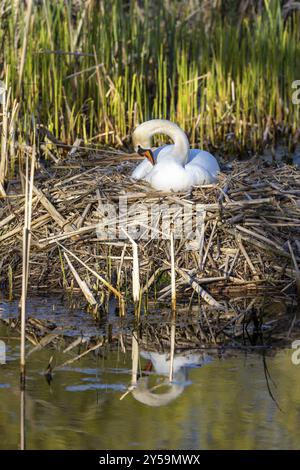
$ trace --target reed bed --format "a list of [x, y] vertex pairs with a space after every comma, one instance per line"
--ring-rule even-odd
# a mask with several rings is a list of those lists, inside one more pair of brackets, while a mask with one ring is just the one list
[[[291, 150], [299, 138], [299, 106], [293, 103], [292, 97], [298, 94], [294, 82], [300, 78], [300, 18], [296, 3], [267, 0], [263, 2], [218, 2], [194, 1], [172, 2], [168, 0], [142, 1], [81, 1], [59, 0], [55, 2], [41, 1], [5, 1], [1, 2], [0, 60], [1, 68], [0, 78], [6, 85], [7, 99], [3, 106], [3, 129], [0, 184], [7, 177], [14, 175], [23, 156], [11, 142], [32, 142], [35, 121], [43, 125], [65, 144], [70, 144], [80, 137], [86, 145], [130, 146], [131, 130], [139, 123], [151, 118], [166, 118], [176, 122], [186, 131], [192, 143], [198, 142], [204, 148], [219, 148], [230, 155], [243, 153], [283, 139]], [[44, 152], [46, 160], [50, 158], [49, 153]]]
[[[87, 155], [73, 148], [66, 158], [46, 169], [42, 167], [37, 173], [33, 187], [29, 289], [41, 292], [64, 291], [71, 294], [80, 293], [87, 304], [98, 315], [110, 309], [117, 310], [122, 316], [134, 301], [138, 317], [153, 302], [183, 302], [193, 304], [207, 304], [217, 309], [226, 311], [226, 298], [237, 292], [269, 292], [292, 297], [299, 293], [300, 229], [300, 173], [295, 167], [284, 164], [270, 166], [257, 158], [225, 166], [217, 184], [193, 189], [190, 193], [163, 193], [155, 191], [145, 183], [133, 182], [129, 175], [136, 163], [126, 155], [107, 154]], [[24, 195], [22, 190], [23, 174], [20, 178], [11, 181], [7, 189], [7, 199], [1, 204], [0, 241], [0, 279], [11, 297], [22, 288], [22, 231], [24, 216]], [[190, 239], [176, 230], [186, 215], [185, 208], [192, 220], [194, 237]], [[159, 209], [155, 214], [155, 224], [150, 226], [148, 214], [156, 204]], [[121, 208], [125, 199], [127, 206], [127, 219], [122, 220]], [[113, 215], [107, 213], [107, 207], [116, 209]], [[168, 212], [163, 212], [161, 204], [167, 204]], [[112, 235], [110, 230], [113, 226], [117, 229]], [[171, 225], [164, 225], [168, 217]], [[139, 210], [142, 201], [143, 211]], [[200, 211], [201, 219], [196, 218]], [[171, 231], [175, 236], [172, 242]]]

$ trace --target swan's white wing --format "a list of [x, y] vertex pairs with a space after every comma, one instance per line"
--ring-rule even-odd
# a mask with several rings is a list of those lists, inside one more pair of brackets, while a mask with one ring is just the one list
[[191, 186], [200, 186], [209, 184], [214, 183], [215, 179], [211, 174], [210, 172], [206, 170], [206, 168], [202, 166], [195, 162], [189, 162], [185, 167], [185, 172], [186, 172], [190, 187]]
[[220, 171], [219, 165], [215, 157], [209, 153], [209, 152], [197, 149], [190, 149], [189, 155], [188, 162], [185, 167], [186, 169], [195, 170], [198, 166], [200, 171], [205, 170], [210, 176], [210, 180], [206, 183], [196, 183], [199, 184], [207, 184], [213, 182], [217, 176]]

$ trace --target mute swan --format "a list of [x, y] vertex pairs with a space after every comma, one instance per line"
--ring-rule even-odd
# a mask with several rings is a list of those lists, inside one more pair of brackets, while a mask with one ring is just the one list
[[[161, 119], [155, 119], [145, 122], [137, 127], [134, 132], [132, 137], [135, 151], [141, 155], [146, 157], [135, 169], [132, 174], [132, 178], [149, 182], [152, 187], [158, 190], [167, 191], [184, 191], [188, 190], [195, 185], [201, 185], [213, 183], [220, 169], [219, 165], [215, 157], [206, 151], [195, 149], [190, 149], [188, 140], [186, 134], [174, 123], [170, 121]], [[151, 137], [156, 134], [167, 134], [173, 141], [174, 145], [165, 145], [152, 151], [151, 146]]]

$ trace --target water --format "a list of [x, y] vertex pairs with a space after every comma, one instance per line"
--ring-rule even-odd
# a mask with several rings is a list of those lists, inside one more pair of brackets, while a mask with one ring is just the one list
[[[25, 440], [27, 449], [277, 449], [298, 449], [300, 441], [300, 365], [294, 365], [291, 360], [292, 350], [287, 349], [269, 354], [265, 357], [270, 376], [269, 385], [276, 401], [270, 396], [265, 375], [266, 371], [263, 354], [228, 352], [222, 357], [193, 350], [175, 357], [173, 386], [168, 386], [169, 356], [150, 353], [145, 350], [139, 350], [141, 369], [149, 369], [152, 359], [152, 372], [138, 380], [138, 386], [124, 397], [132, 378], [132, 365], [131, 352], [111, 351], [107, 350], [101, 355], [89, 354], [78, 361], [55, 371], [50, 386], [45, 378], [44, 372], [52, 355], [57, 366], [66, 360], [66, 354], [49, 347], [29, 355], [27, 367], [27, 388], [25, 398]], [[16, 332], [10, 330], [0, 322], [0, 338], [6, 342], [7, 363], [0, 366], [0, 449], [17, 449], [20, 445], [20, 407], [21, 401], [18, 364], [19, 346]], [[67, 360], [77, 354], [77, 351], [67, 354]]]

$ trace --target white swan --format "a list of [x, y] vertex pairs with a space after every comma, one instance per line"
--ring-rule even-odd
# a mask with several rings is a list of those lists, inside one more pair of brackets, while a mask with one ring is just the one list
[[[159, 119], [154, 119], [143, 123], [136, 128], [132, 137], [135, 151], [146, 158], [136, 167], [131, 176], [135, 179], [148, 181], [152, 187], [158, 190], [167, 191], [184, 191], [188, 190], [193, 186], [208, 184], [215, 182], [217, 174], [221, 170], [215, 157], [206, 151], [195, 149], [190, 149], [188, 140], [186, 134], [174, 123], [167, 120]], [[166, 134], [173, 140], [174, 144], [160, 147], [153, 151], [151, 148], [151, 137], [156, 134]]]

